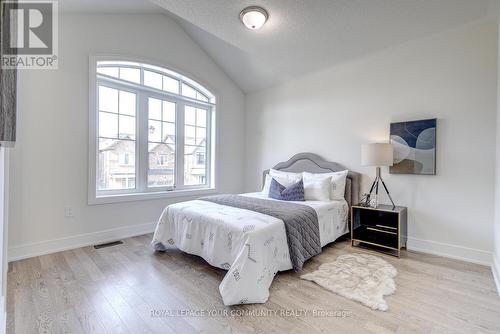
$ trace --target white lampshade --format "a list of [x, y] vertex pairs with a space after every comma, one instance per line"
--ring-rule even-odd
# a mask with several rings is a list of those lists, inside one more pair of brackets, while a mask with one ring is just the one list
[[388, 143], [371, 143], [362, 145], [361, 156], [361, 162], [363, 166], [393, 166], [393, 148], [392, 144]]
[[244, 9], [240, 14], [240, 18], [242, 22], [248, 29], [255, 30], [260, 29], [268, 19], [268, 14], [266, 10], [260, 7], [255, 6], [251, 6]]

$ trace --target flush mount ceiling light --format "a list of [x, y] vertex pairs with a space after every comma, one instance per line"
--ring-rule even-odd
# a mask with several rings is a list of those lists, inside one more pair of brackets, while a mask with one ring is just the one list
[[254, 30], [260, 29], [264, 25], [268, 18], [268, 13], [264, 8], [256, 6], [251, 6], [244, 9], [240, 12], [240, 19], [245, 26], [249, 29]]

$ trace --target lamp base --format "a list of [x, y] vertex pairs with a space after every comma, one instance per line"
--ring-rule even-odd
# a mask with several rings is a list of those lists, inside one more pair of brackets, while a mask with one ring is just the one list
[[378, 197], [379, 183], [381, 183], [391, 202], [393, 207], [392, 206], [393, 211], [395, 209], [395, 205], [391, 196], [381, 176], [381, 169], [380, 167], [376, 167], [376, 177], [372, 184], [371, 188], [370, 189], [369, 196], [371, 197], [373, 190], [375, 190], [375, 194], [376, 208], [378, 205]]

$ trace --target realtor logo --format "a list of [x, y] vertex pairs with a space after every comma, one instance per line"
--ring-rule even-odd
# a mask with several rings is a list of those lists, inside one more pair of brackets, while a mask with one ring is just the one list
[[58, 63], [57, 50], [58, 52], [58, 20], [57, 1], [33, 1], [21, 0], [17, 1], [9, 0], [1, 1], [1, 17], [2, 21], [1, 32], [1, 68], [35, 69], [57, 69]]

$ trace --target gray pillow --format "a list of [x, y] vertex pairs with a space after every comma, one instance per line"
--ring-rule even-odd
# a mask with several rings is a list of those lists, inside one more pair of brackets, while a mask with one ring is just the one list
[[274, 199], [288, 201], [305, 201], [304, 192], [304, 187], [302, 179], [298, 182], [293, 184], [288, 187], [286, 187], [281, 184], [273, 178], [270, 186], [269, 193], [269, 197]]

